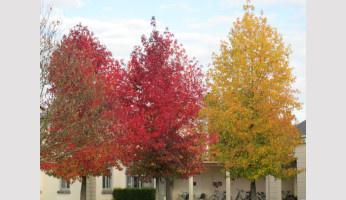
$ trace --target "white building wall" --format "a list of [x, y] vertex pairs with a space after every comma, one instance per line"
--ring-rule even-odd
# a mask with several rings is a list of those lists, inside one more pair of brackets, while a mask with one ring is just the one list
[[113, 197], [112, 193], [114, 188], [126, 188], [126, 181], [125, 168], [124, 168], [121, 170], [119, 170], [114, 167], [112, 167], [111, 170], [112, 175], [111, 182], [111, 192], [103, 191], [102, 186], [102, 176], [96, 177], [96, 199], [99, 200], [111, 200]]
[[266, 178], [266, 200], [281, 200], [282, 198], [282, 181], [279, 179], [277, 179], [275, 180], [274, 176], [270, 175], [269, 174]]
[[41, 171], [40, 174], [40, 187], [41, 189], [40, 200], [78, 200], [80, 199], [80, 195], [81, 183], [78, 181], [72, 184], [70, 184], [70, 194], [59, 194], [58, 192], [60, 189], [60, 179], [55, 178], [51, 176], [46, 175], [45, 173]]
[[[305, 200], [306, 198], [306, 173], [305, 171], [297, 175], [296, 181], [297, 185], [297, 194], [298, 200]], [[297, 146], [297, 147], [295, 150], [295, 155], [297, 158], [297, 169], [306, 169], [306, 145], [305, 143]]]
[[86, 200], [96, 200], [96, 186], [97, 188], [96, 181], [96, 177], [88, 177], [86, 183]]
[[[256, 186], [257, 192], [266, 192], [267, 200], [280, 199], [281, 191], [289, 191], [292, 193], [297, 194], [299, 200], [306, 200], [306, 173], [304, 172], [294, 178], [284, 181], [275, 181], [273, 177], [268, 179], [269, 180], [261, 179], [256, 181]], [[70, 194], [59, 194], [60, 186], [60, 180], [40, 172], [40, 200], [80, 200], [80, 195], [81, 183], [78, 181], [70, 185]], [[196, 186], [194, 186], [194, 193], [198, 198], [201, 193], [205, 193], [208, 199], [215, 191], [213, 184], [214, 181], [221, 182], [222, 185], [215, 189], [221, 192], [226, 191], [226, 180], [219, 167], [214, 165], [215, 166], [209, 166], [210, 169], [206, 172], [200, 175], [194, 177], [194, 182], [196, 182]], [[126, 188], [126, 180], [125, 169], [120, 171], [112, 167], [112, 173], [111, 188]], [[231, 195], [234, 200], [238, 193], [238, 189], [249, 191], [250, 189], [250, 182], [243, 179], [237, 179], [235, 180], [231, 180]], [[95, 178], [95, 184], [94, 188], [95, 198], [98, 200], [108, 200], [112, 199], [112, 194], [102, 192], [102, 176]], [[296, 148], [297, 166], [298, 169], [306, 168], [306, 144], [301, 144]], [[188, 179], [183, 180], [179, 179], [173, 182], [173, 199], [177, 198], [178, 194], [189, 191], [188, 183]], [[268, 187], [265, 186], [269, 183]], [[94, 200], [91, 197], [90, 200]]]
[[113, 183], [112, 187], [115, 188], [126, 188], [126, 178], [125, 169], [124, 167], [121, 171], [114, 168], [113, 167], [112, 185]]
[[[77, 180], [75, 183], [70, 184], [70, 194], [59, 194], [58, 192], [60, 189], [60, 179], [55, 178], [51, 176], [46, 175], [42, 170], [40, 173], [40, 200], [80, 200], [81, 182]], [[111, 192], [103, 193], [102, 184], [102, 176], [97, 177], [92, 177], [88, 178], [87, 183], [87, 200], [111, 200], [113, 197]], [[126, 188], [126, 180], [125, 169], [119, 171], [113, 167], [112, 169], [111, 190], [109, 191], [113, 191], [113, 188]]]

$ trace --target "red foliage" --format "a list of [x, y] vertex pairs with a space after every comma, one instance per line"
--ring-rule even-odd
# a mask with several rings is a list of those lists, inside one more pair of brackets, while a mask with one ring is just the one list
[[131, 55], [128, 70], [129, 81], [133, 90], [130, 94], [132, 100], [131, 104], [132, 110], [129, 114], [129, 120], [133, 120], [127, 130], [131, 133], [132, 139], [134, 145], [132, 151], [134, 152], [135, 160], [132, 167], [130, 167], [129, 173], [134, 174], [141, 175], [145, 178], [158, 178], [173, 177], [186, 178], [203, 171], [202, 156], [206, 147], [204, 135], [197, 131], [197, 123], [196, 118], [202, 106], [203, 94], [205, 87], [203, 83], [203, 74], [195, 61], [188, 59], [184, 49], [173, 38], [174, 35], [167, 30], [162, 35], [155, 28], [155, 20], [153, 17], [152, 24], [154, 29], [148, 39], [142, 35], [142, 41], [143, 49], [137, 45]]
[[[51, 87], [49, 90], [52, 100], [49, 106], [49, 131], [43, 143], [51, 146], [40, 153], [42, 157], [55, 158], [57, 159], [48, 159], [52, 162], [41, 161], [40, 166], [47, 174], [74, 180], [81, 177], [90, 175], [97, 176], [109, 173], [106, 168], [112, 166], [116, 166], [120, 168], [119, 164], [123, 161], [125, 163], [130, 158], [126, 149], [126, 136], [123, 130], [124, 122], [126, 115], [126, 108], [121, 105], [125, 97], [127, 85], [125, 81], [124, 71], [120, 68], [120, 64], [112, 58], [111, 52], [108, 51], [105, 46], [100, 43], [87, 28], [78, 24], [68, 35], [63, 37], [62, 41], [58, 47], [53, 53], [50, 65], [48, 69], [49, 73], [48, 77]], [[61, 153], [69, 156], [58, 157]]]

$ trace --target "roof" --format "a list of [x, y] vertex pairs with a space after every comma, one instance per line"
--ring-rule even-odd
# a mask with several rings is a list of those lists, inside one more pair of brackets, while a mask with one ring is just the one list
[[303, 138], [307, 137], [306, 136], [306, 120], [304, 120], [304, 121], [298, 124], [297, 127], [301, 133]]
[[42, 105], [40, 105], [40, 118], [42, 118], [46, 115], [47, 109]]
[[40, 109], [45, 110], [47, 109], [41, 104], [40, 105]]

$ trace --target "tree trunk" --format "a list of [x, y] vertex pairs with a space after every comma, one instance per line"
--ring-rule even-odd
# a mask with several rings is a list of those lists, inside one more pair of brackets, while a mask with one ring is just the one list
[[86, 200], [86, 176], [83, 176], [82, 178], [81, 191], [80, 196], [80, 200]]
[[173, 200], [172, 195], [172, 191], [173, 183], [172, 179], [168, 178], [166, 178], [166, 200]]
[[256, 189], [255, 180], [251, 181], [250, 188], [251, 186], [250, 198], [251, 196], [250, 200], [256, 200], [257, 196], [256, 198]]

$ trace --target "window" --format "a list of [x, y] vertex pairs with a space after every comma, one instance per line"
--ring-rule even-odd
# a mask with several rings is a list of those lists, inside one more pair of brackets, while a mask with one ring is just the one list
[[68, 182], [63, 178], [61, 178], [61, 182], [60, 189], [65, 190], [69, 190], [70, 188], [70, 183]]
[[131, 188], [132, 186], [132, 177], [128, 175], [126, 177], [126, 186], [127, 188]]
[[148, 188], [146, 187], [152, 187], [153, 188], [154, 187], [153, 180], [154, 179], [151, 179], [147, 182], [142, 182], [142, 185], [140, 186]]
[[109, 178], [108, 176], [102, 176], [102, 194], [112, 194], [113, 190], [112, 192], [111, 175], [111, 168], [107, 168], [109, 174], [110, 174]]
[[[102, 188], [105, 189], [111, 189], [111, 177], [105, 176], [103, 176], [102, 179]], [[108, 173], [111, 174], [110, 168], [106, 169], [110, 172]]]
[[136, 176], [134, 176], [133, 179], [133, 187], [138, 188], [142, 187], [141, 186], [141, 183], [138, 177]]
[[[154, 182], [153, 180], [155, 179], [151, 179], [147, 182], [142, 182], [139, 177], [140, 176], [135, 175], [135, 176], [126, 175], [126, 187], [129, 188], [135, 188], [150, 187], [154, 187]], [[126, 170], [128, 170], [127, 168]]]
[[56, 192], [59, 194], [68, 194], [72, 193], [70, 191], [70, 182], [63, 178], [61, 178], [60, 181], [60, 187], [58, 191]]
[[111, 188], [110, 184], [111, 182], [111, 178], [106, 176], [103, 176], [102, 179], [102, 188], [105, 189], [110, 189]]
[[126, 180], [126, 187], [129, 188], [135, 188], [150, 187], [154, 187], [153, 180], [154, 179], [151, 179], [147, 182], [142, 182], [139, 178], [138, 176], [131, 176], [127, 175]]

